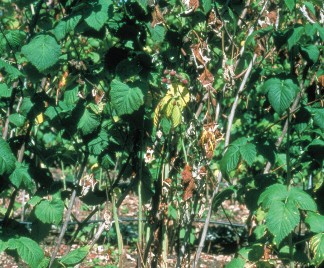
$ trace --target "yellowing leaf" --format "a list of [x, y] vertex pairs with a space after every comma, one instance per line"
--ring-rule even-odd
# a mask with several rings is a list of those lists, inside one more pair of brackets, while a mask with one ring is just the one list
[[178, 84], [171, 84], [166, 96], [169, 96], [178, 101], [178, 103], [181, 107], [185, 107], [189, 101], [190, 99], [190, 95], [188, 89], [183, 86], [184, 85]]
[[44, 118], [43, 113], [41, 113], [37, 115], [36, 120], [38, 124], [42, 124], [44, 122]]
[[175, 105], [173, 109], [171, 118], [172, 124], [173, 127], [177, 127], [181, 122], [181, 111], [179, 106]]

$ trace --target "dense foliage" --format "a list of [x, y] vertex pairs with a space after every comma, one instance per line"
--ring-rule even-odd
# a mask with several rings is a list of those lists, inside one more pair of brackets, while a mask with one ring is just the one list
[[[274, 267], [278, 260], [286, 264], [320, 265], [324, 260], [324, 201], [323, 197], [324, 121], [323, 97], [324, 75], [322, 55], [324, 34], [323, 23], [324, 18], [322, 2], [315, 0], [256, 1], [170, 0], [150, 1], [77, 0], [49, 1], [3, 0], [0, 9], [0, 130], [0, 194], [6, 205], [1, 209], [0, 250], [18, 256], [31, 267], [72, 267], [83, 260], [100, 235], [109, 237], [112, 228], [117, 234], [118, 246], [116, 264], [120, 266], [123, 242], [118, 222], [118, 206], [131, 191], [139, 196], [138, 229], [138, 266], [157, 267], [166, 265], [168, 251], [175, 251], [177, 258], [177, 267], [197, 266], [212, 212], [217, 211], [225, 199], [232, 198], [246, 205], [251, 214], [247, 222], [250, 237], [227, 267], [243, 267], [247, 264], [254, 264], [258, 267]], [[57, 250], [65, 233], [72, 211], [76, 197], [95, 208], [90, 217], [99, 210], [105, 223], [90, 243], [59, 258], [56, 250], [46, 258], [40, 243], [47, 236], [52, 225], [61, 226], [61, 232], [56, 242]], [[23, 192], [29, 194], [29, 200], [23, 208], [27, 220], [33, 222], [30, 230], [19, 224], [14, 211], [17, 206], [16, 199]], [[198, 218], [206, 219], [201, 236], [196, 235], [192, 222]], [[87, 225], [88, 218], [78, 223], [72, 238], [73, 242]], [[194, 262], [190, 263], [192, 253], [196, 253]], [[192, 246], [199, 242], [198, 249]]]

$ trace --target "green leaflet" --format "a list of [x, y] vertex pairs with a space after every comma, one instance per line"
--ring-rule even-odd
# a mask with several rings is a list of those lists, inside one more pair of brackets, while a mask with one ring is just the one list
[[144, 103], [144, 96], [140, 88], [136, 87], [130, 87], [126, 84], [116, 79], [114, 79], [111, 84], [111, 89], [110, 93], [111, 101], [113, 105], [116, 110], [118, 115], [132, 114], [132, 113], [140, 108]]
[[61, 40], [69, 33], [74, 30], [81, 20], [82, 16], [80, 15], [73, 15], [59, 21], [55, 28], [54, 27], [53, 32], [57, 40]]
[[77, 128], [81, 131], [82, 135], [88, 135], [97, 130], [100, 124], [99, 116], [88, 109], [85, 109], [83, 114], [78, 123]]
[[108, 11], [111, 5], [113, 4], [111, 0], [98, 0], [96, 1], [91, 1], [90, 3], [92, 6], [90, 15], [86, 18], [85, 17], [85, 21], [89, 27], [93, 28], [94, 30], [99, 31], [104, 25], [108, 19], [109, 18], [108, 16], [109, 12]]
[[55, 39], [55, 38], [49, 35], [41, 34], [32, 39], [27, 45], [23, 46], [22, 51], [26, 58], [41, 72], [43, 72], [57, 63], [61, 54], [61, 48]]
[[256, 157], [256, 146], [253, 144], [249, 143], [240, 147], [240, 154], [243, 159], [244, 160], [245, 160], [248, 165], [251, 166], [253, 163]]
[[77, 265], [79, 263], [86, 257], [90, 248], [90, 246], [84, 246], [70, 252], [66, 255], [61, 258], [60, 262], [64, 264], [64, 265], [71, 266]]
[[27, 189], [28, 191], [32, 191], [34, 187], [34, 182], [30, 175], [28, 171], [28, 166], [23, 163], [16, 162], [16, 167], [14, 171], [12, 173], [9, 178], [12, 184], [19, 188]]
[[299, 212], [297, 207], [290, 203], [285, 203], [278, 201], [272, 203], [270, 208], [266, 217], [266, 224], [269, 230], [274, 236], [274, 240], [278, 246], [284, 238], [298, 225], [300, 218]]
[[263, 86], [264, 90], [268, 94], [268, 98], [270, 103], [276, 112], [280, 115], [284, 113], [286, 109], [288, 109], [296, 95], [299, 89], [299, 88], [292, 79], [287, 79], [283, 80], [278, 78], [271, 78], [266, 81]]
[[309, 226], [311, 231], [314, 232], [318, 233], [320, 232], [324, 232], [324, 216], [316, 213], [314, 212], [309, 211], [305, 220], [305, 221]]
[[324, 260], [324, 233], [320, 233], [318, 234], [313, 236], [310, 241], [310, 248], [314, 255], [313, 260], [315, 263], [315, 264], [319, 266]]
[[58, 199], [55, 199], [50, 201], [48, 200], [44, 200], [37, 204], [35, 208], [35, 214], [36, 216], [41, 222], [46, 223], [52, 223], [57, 225], [61, 222], [63, 215], [64, 208], [64, 204], [62, 200]]
[[8, 248], [13, 250], [17, 250], [17, 252], [19, 256], [23, 260], [32, 268], [36, 267], [40, 264], [44, 257], [44, 254], [42, 250], [38, 244], [34, 241], [26, 237], [20, 236], [22, 237], [17, 238], [13, 238], [8, 241]]
[[10, 174], [15, 168], [15, 165], [16, 159], [11, 150], [7, 142], [1, 137], [0, 138], [0, 175], [6, 174]]
[[230, 145], [228, 149], [225, 154], [220, 163], [221, 171], [224, 173], [228, 173], [236, 168], [239, 162], [240, 154], [240, 150], [238, 146], [234, 145]]

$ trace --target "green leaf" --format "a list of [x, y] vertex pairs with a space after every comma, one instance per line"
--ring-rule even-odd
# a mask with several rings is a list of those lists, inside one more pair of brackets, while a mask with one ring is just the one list
[[299, 88], [291, 79], [282, 80], [278, 78], [271, 78], [266, 81], [263, 86], [266, 92], [268, 92], [268, 98], [270, 103], [276, 112], [280, 115], [287, 109], [288, 109], [293, 100], [297, 93]]
[[0, 175], [6, 174], [10, 174], [15, 168], [15, 165], [16, 159], [11, 150], [7, 142], [1, 137], [0, 138]]
[[41, 73], [50, 67], [51, 67], [57, 63], [61, 54], [61, 49], [60, 45], [56, 42], [55, 38], [49, 35], [41, 34], [32, 39], [31, 42], [24, 46], [23, 45], [22, 52], [26, 57]]
[[266, 225], [268, 229], [274, 236], [274, 241], [278, 246], [284, 238], [293, 231], [293, 230], [298, 224], [300, 219], [300, 215], [297, 207], [295, 207], [292, 203], [288, 202], [286, 204], [280, 201], [272, 202], [269, 210], [266, 216]]
[[110, 93], [111, 101], [119, 116], [121, 115], [130, 114], [139, 109], [144, 103], [144, 97], [142, 92], [140, 88], [136, 87], [132, 88], [116, 79], [114, 79], [111, 83], [111, 89]]
[[5, 61], [6, 60], [0, 59], [0, 70], [4, 69], [5, 71], [8, 75], [11, 80], [17, 79], [18, 77], [22, 77], [23, 75], [18, 69]]
[[6, 35], [6, 40], [9, 42], [11, 50], [12, 49], [17, 50], [21, 47], [23, 43], [26, 39], [26, 33], [22, 31], [18, 30], [10, 30]]
[[310, 228], [311, 231], [316, 233], [323, 232], [324, 232], [324, 216], [314, 212], [309, 211], [308, 213], [307, 211], [307, 216], [305, 220], [306, 224], [308, 224]]
[[72, 15], [74, 16], [70, 16], [66, 17], [59, 21], [55, 28], [54, 27], [53, 32], [55, 36], [58, 41], [62, 40], [67, 34], [74, 30], [81, 20], [82, 16], [80, 15]]
[[266, 225], [262, 224], [257, 226], [256, 227], [253, 232], [254, 234], [256, 239], [258, 240], [262, 238], [263, 238], [266, 233], [266, 227], [267, 229]]
[[202, 0], [202, 6], [205, 14], [206, 14], [211, 10], [212, 6], [212, 0]]
[[9, 115], [9, 121], [13, 124], [18, 127], [20, 127], [24, 126], [26, 119], [24, 116], [17, 113], [16, 113]]
[[177, 209], [175, 208], [174, 207], [171, 203], [168, 207], [168, 217], [173, 218], [175, 220], [177, 220], [178, 216], [177, 215]]
[[244, 268], [245, 266], [246, 261], [244, 259], [240, 258], [235, 258], [233, 259], [228, 263], [225, 265], [225, 268]]
[[12, 89], [7, 86], [8, 85], [4, 83], [0, 83], [0, 98], [10, 98], [12, 93]]
[[274, 184], [270, 186], [266, 188], [266, 189], [260, 196], [258, 200], [258, 205], [262, 204], [263, 209], [267, 209], [271, 207], [273, 202], [282, 201], [286, 199], [288, 195], [287, 187], [281, 184]]
[[323, 130], [324, 130], [324, 108], [313, 108], [312, 110], [311, 108], [311, 113], [315, 115], [313, 117], [314, 123], [315, 124]]
[[222, 172], [224, 173], [228, 173], [236, 168], [239, 162], [240, 154], [240, 150], [238, 146], [234, 145], [230, 145], [228, 149], [222, 159], [220, 163], [220, 167]]
[[295, 0], [285, 0], [285, 3], [291, 13], [294, 9], [295, 7]]
[[152, 24], [148, 24], [148, 26], [151, 36], [153, 43], [159, 43], [163, 42], [164, 38], [166, 33], [164, 27], [160, 25], [156, 25], [154, 28], [150, 25]]
[[99, 126], [100, 124], [99, 115], [94, 114], [94, 113], [87, 109], [85, 109], [83, 114], [78, 123], [77, 128], [81, 131], [82, 135], [88, 135], [95, 131]]
[[99, 134], [96, 138], [92, 140], [88, 143], [88, 147], [91, 154], [95, 155], [99, 155], [102, 151], [106, 149], [109, 143], [109, 139], [107, 131], [103, 130], [101, 130]]
[[35, 214], [36, 216], [41, 222], [46, 223], [53, 223], [57, 225], [61, 222], [63, 215], [64, 208], [64, 204], [62, 200], [58, 199], [55, 199], [50, 201], [48, 200], [44, 200], [37, 204], [35, 208]]
[[[294, 45], [296, 45], [304, 33], [304, 31], [305, 31], [303, 26], [297, 25], [298, 26], [294, 27], [292, 34], [288, 39], [288, 49], [291, 50]], [[295, 0], [290, 0], [293, 1]]]
[[251, 166], [255, 160], [256, 156], [256, 146], [253, 144], [249, 143], [240, 147], [240, 153], [243, 160], [246, 161], [249, 166]]
[[91, 1], [90, 3], [92, 6], [90, 15], [85, 19], [85, 21], [89, 27], [93, 28], [94, 30], [99, 31], [104, 25], [108, 19], [108, 12], [109, 8], [112, 4], [112, 0], [98, 0], [96, 1]]
[[317, 211], [317, 207], [316, 203], [312, 197], [302, 190], [297, 188], [291, 188], [289, 192], [288, 198], [288, 202], [293, 202], [293, 204], [299, 208], [299, 209], [313, 211]]
[[89, 251], [90, 247], [91, 246], [84, 246], [70, 252], [66, 255], [61, 258], [60, 262], [64, 264], [65, 265], [71, 266], [76, 265], [82, 262], [82, 261], [87, 255]]
[[314, 45], [309, 45], [305, 46], [301, 46], [301, 53], [303, 56], [309, 63], [314, 64], [318, 61], [320, 53], [319, 49]]
[[148, 0], [137, 0], [133, 1], [135, 0], [131, 1], [139, 4], [139, 5], [143, 10], [143, 12], [144, 10], [146, 14], [147, 12]]
[[318, 267], [319, 267], [322, 262], [323, 264], [324, 258], [324, 233], [319, 233], [311, 238], [310, 241], [310, 248], [314, 255], [313, 260]]
[[26, 237], [21, 237], [17, 238], [13, 238], [8, 241], [9, 248], [12, 249], [16, 249], [18, 254], [22, 259], [24, 261], [32, 268], [36, 267], [40, 264], [44, 257], [44, 254], [42, 250], [36, 242]]
[[27, 164], [16, 162], [16, 167], [14, 171], [12, 173], [9, 178], [12, 184], [18, 188], [21, 188], [26, 189], [30, 191], [32, 191], [35, 185], [34, 186], [34, 182], [29, 173]]

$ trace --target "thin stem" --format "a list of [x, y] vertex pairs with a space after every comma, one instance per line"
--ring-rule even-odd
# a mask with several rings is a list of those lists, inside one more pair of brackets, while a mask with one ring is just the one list
[[[68, 223], [69, 222], [72, 211], [72, 210], [76, 196], [76, 189], [74, 189], [71, 195], [71, 196], [67, 212], [66, 213], [65, 221], [64, 222], [59, 236], [55, 247], [50, 260], [49, 268], [51, 268], [53, 264], [64, 236], [67, 229]], [[79, 173], [77, 174], [76, 181], [78, 183], [84, 171], [85, 170], [89, 155], [87, 153], [84, 158], [84, 160], [81, 166]]]
[[118, 267], [123, 267], [122, 264], [122, 259], [123, 245], [123, 241], [120, 229], [118, 215], [118, 211], [115, 200], [115, 196], [112, 197], [113, 211], [113, 216], [115, 224], [116, 232], [117, 236], [118, 250]]

